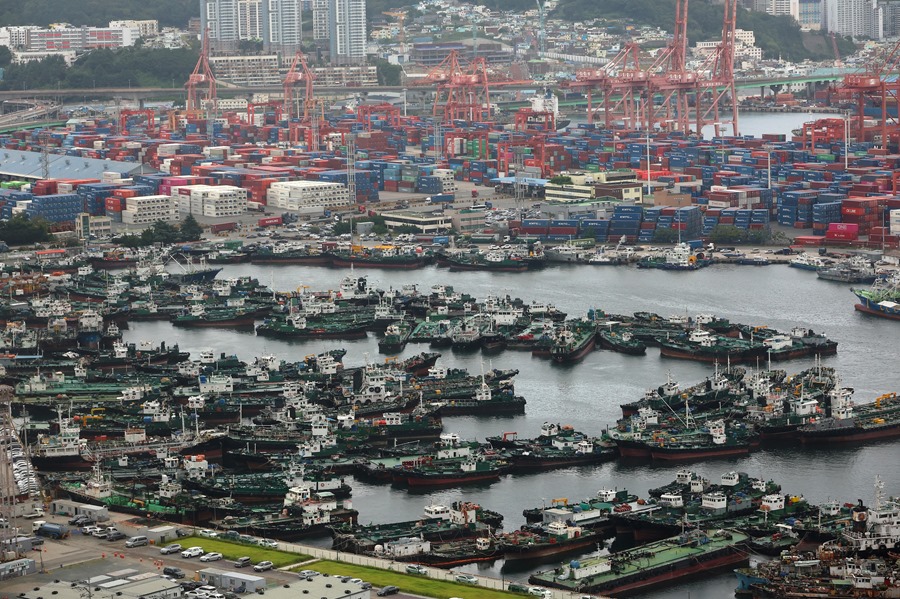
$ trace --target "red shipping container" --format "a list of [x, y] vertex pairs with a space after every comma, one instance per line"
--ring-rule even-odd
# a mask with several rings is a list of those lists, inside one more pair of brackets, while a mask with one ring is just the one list
[[857, 232], [859, 227], [858, 224], [848, 223], [830, 223], [828, 226], [828, 231]]
[[282, 219], [281, 215], [276, 217], [269, 217], [263, 218], [258, 220], [258, 226], [262, 227], [280, 225], [282, 224]]

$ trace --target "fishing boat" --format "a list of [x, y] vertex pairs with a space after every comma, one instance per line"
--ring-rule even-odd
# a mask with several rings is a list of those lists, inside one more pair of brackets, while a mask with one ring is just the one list
[[861, 256], [854, 256], [829, 266], [824, 266], [817, 269], [817, 275], [820, 279], [844, 283], [863, 284], [867, 284], [874, 283], [876, 279], [876, 274], [874, 266], [869, 260]]
[[818, 256], [804, 252], [802, 252], [789, 261], [789, 266], [803, 270], [816, 271], [820, 268], [826, 267], [830, 262]]
[[594, 349], [596, 338], [596, 325], [590, 321], [576, 321], [563, 326], [557, 333], [550, 349], [550, 354], [554, 362], [560, 363], [578, 361]]
[[900, 320], [900, 274], [896, 273], [892, 276], [876, 280], [870, 289], [864, 290], [851, 288], [851, 292], [855, 294], [860, 301], [854, 306], [857, 311], [870, 315], [893, 320]]

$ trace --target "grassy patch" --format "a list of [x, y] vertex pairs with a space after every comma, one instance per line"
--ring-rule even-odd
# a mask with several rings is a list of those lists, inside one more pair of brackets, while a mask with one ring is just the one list
[[408, 575], [386, 570], [334, 561], [323, 560], [293, 568], [293, 572], [307, 569], [317, 571], [324, 574], [351, 576], [370, 582], [377, 587], [382, 587], [388, 585], [395, 585], [403, 592], [441, 599], [448, 599], [452, 597], [459, 597], [463, 599], [507, 599], [521, 595], [470, 585], [436, 580], [417, 575]]
[[246, 556], [250, 557], [253, 563], [266, 560], [272, 561], [275, 567], [281, 567], [311, 559], [306, 555], [293, 553], [220, 539], [195, 536], [179, 538], [177, 542], [185, 548], [193, 546], [200, 546], [207, 552], [218, 552], [223, 554], [225, 560], [234, 560], [239, 557]]

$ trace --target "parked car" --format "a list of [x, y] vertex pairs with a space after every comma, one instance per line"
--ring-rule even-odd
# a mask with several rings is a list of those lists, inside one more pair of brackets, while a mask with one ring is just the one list
[[107, 541], [117, 541], [126, 538], [127, 535], [119, 531], [114, 531], [108, 533], [105, 537]]
[[239, 558], [233, 562], [234, 567], [240, 568], [251, 565], [251, 558], [247, 556], [239, 557]]
[[428, 570], [423, 566], [415, 564], [409, 565], [405, 569], [407, 573], [411, 574], [428, 575]]
[[101, 527], [94, 525], [89, 525], [81, 528], [81, 533], [84, 535], [93, 535], [93, 533], [99, 531]]
[[160, 548], [160, 553], [164, 555], [169, 554], [176, 553], [183, 550], [183, 546], [177, 543], [172, 543]]
[[478, 584], [478, 580], [475, 576], [468, 574], [457, 574], [455, 577], [455, 581], [460, 583], [476, 585]]
[[303, 570], [298, 573], [300, 577], [305, 578], [309, 578], [317, 576], [321, 575], [320, 574], [319, 572], [311, 570]]
[[389, 585], [382, 588], [376, 592], [376, 596], [386, 596], [396, 594], [399, 592], [399, 588], [393, 585]]
[[201, 529], [198, 534], [203, 537], [214, 538], [218, 537], [219, 535], [218, 533], [212, 530], [208, 529]]
[[163, 574], [178, 579], [186, 577], [184, 571], [179, 568], [175, 567], [164, 567], [162, 571]]
[[200, 557], [200, 561], [204, 562], [217, 561], [223, 558], [222, 554], [218, 552], [210, 552], [205, 554]]
[[264, 547], [276, 549], [279, 547], [277, 541], [269, 539], [263, 539], [258, 542], [259, 546]]
[[202, 556], [205, 552], [202, 547], [196, 546], [187, 549], [181, 552], [181, 556], [184, 558], [190, 558]]
[[266, 560], [267, 561], [262, 561], [258, 563], [253, 567], [254, 571], [261, 572], [271, 570], [274, 566], [273, 562]]

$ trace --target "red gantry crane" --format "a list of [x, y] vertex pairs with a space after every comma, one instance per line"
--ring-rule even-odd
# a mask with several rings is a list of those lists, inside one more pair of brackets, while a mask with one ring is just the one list
[[706, 126], [714, 126], [714, 136], [721, 136], [725, 125], [731, 125], [732, 135], [737, 136], [739, 132], [737, 99], [735, 89], [734, 62], [737, 0], [725, 0], [723, 19], [722, 38], [715, 50], [699, 71], [701, 75], [698, 77], [695, 109], [696, 117], [695, 124], [697, 134]]
[[189, 116], [195, 116], [203, 110], [204, 100], [210, 108], [215, 109], [216, 91], [216, 81], [209, 64], [209, 32], [207, 28], [203, 36], [201, 52], [196, 65], [185, 85], [186, 91], [186, 111]]
[[[869, 62], [871, 68], [866, 71], [845, 75], [841, 88], [849, 92], [855, 107], [855, 114], [850, 115], [850, 135], [859, 141], [876, 141], [880, 137], [881, 142], [885, 147], [900, 136], [900, 124], [896, 112], [900, 95], [900, 82], [895, 75], [900, 65], [900, 41], [882, 59]], [[869, 118], [876, 117], [872, 120], [867, 120], [867, 109], [872, 113]]]
[[[283, 81], [283, 92], [284, 104], [282, 112], [288, 119], [297, 118], [308, 119], [315, 103], [313, 84], [314, 77], [308, 66], [305, 55], [297, 50]], [[304, 87], [303, 104], [302, 112], [295, 106], [297, 99], [295, 92], [301, 83]]]
[[687, 133], [691, 131], [691, 99], [695, 97], [698, 78], [697, 72], [687, 70], [687, 46], [688, 0], [676, 0], [675, 27], [673, 38], [665, 50], [659, 53], [656, 60], [649, 68], [649, 90], [644, 99], [646, 104], [644, 112], [649, 118], [648, 126], [652, 129], [656, 127], [667, 130], [677, 130]]

